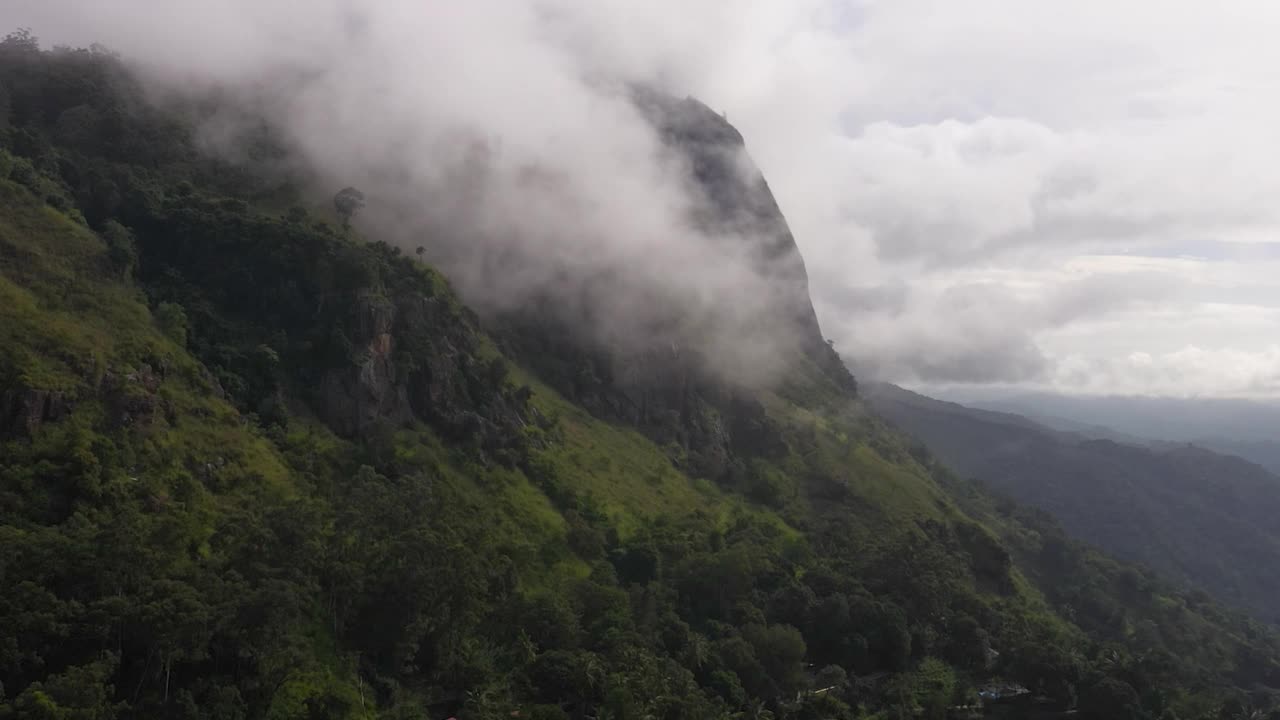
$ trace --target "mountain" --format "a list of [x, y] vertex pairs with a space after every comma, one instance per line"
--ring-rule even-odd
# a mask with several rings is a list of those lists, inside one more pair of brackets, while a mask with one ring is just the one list
[[1266, 709], [1280, 682], [1280, 637], [1255, 621], [1069, 540], [1053, 521], [959, 479], [870, 412], [811, 318], [799, 255], [759, 171], [727, 173], [721, 159], [744, 153], [739, 134], [693, 101], [659, 100], [651, 122], [713, 202], [693, 222], [749, 228], [756, 263], [780, 281], [777, 309], [757, 319], [792, 335], [783, 373], [755, 384], [718, 372], [713, 349], [684, 352], [679, 322], [625, 345], [591, 332], [552, 295], [517, 310], [472, 311], [440, 272], [358, 222], [348, 228], [310, 177], [281, 177], [254, 162], [284, 153], [269, 138], [240, 164], [205, 155], [195, 137], [202, 115], [227, 98], [163, 108], [111, 53], [41, 48], [22, 31], [0, 42], [0, 693], [0, 717], [81, 718], [761, 718], [946, 717], [950, 706], [975, 704], [987, 682], [1084, 717], [1219, 717]]
[[1280, 534], [1274, 521], [1280, 511], [1280, 478], [1251, 462], [1188, 445], [1148, 447], [1053, 430], [1018, 415], [972, 408], [928, 398], [891, 385], [875, 384], [866, 391], [870, 402], [884, 416], [928, 445], [938, 458], [965, 476], [978, 478], [1016, 500], [1051, 512], [1071, 534], [1119, 556], [1155, 569], [1169, 579], [1199, 589], [1231, 605], [1247, 609], [1272, 622], [1280, 618]]
[[1108, 396], [1074, 396], [1045, 393], [1017, 393], [1005, 395], [976, 394], [967, 399], [954, 398], [970, 406], [1025, 415], [1053, 428], [1075, 430], [1097, 437], [1125, 437], [1144, 444], [1161, 443], [1194, 444], [1220, 453], [1239, 456], [1280, 474], [1280, 440], [1276, 440], [1274, 428], [1280, 427], [1280, 404], [1273, 401], [1221, 398], [1175, 398]]
[[709, 207], [699, 223], [713, 232], [755, 239], [758, 245], [752, 252], [754, 264], [762, 273], [777, 280], [768, 308], [777, 315], [771, 321], [793, 328], [793, 340], [797, 348], [843, 386], [852, 389], [856, 386], [850, 374], [821, 333], [809, 293], [808, 281], [803, 259], [785, 219], [763, 175], [750, 159], [742, 136], [725, 118], [694, 98], [676, 99], [668, 95], [641, 88], [637, 90], [637, 103], [667, 145], [678, 149], [688, 160], [695, 184], [705, 192]]
[[1194, 443], [1220, 453], [1237, 456], [1259, 465], [1276, 474], [1280, 474], [1280, 441], [1274, 440], [1235, 440], [1227, 438], [1202, 438]]

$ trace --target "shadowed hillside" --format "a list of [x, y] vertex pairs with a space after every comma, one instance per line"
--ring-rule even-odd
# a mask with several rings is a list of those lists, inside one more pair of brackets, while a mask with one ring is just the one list
[[1055, 431], [1016, 415], [975, 409], [931, 399], [890, 385], [876, 384], [867, 391], [871, 403], [881, 414], [928, 445], [938, 458], [965, 476], [981, 480], [1018, 501], [1044, 509], [1059, 519], [1071, 534], [1126, 559], [1146, 565], [1177, 582], [1200, 589], [1228, 603], [1252, 611], [1269, 620], [1280, 619], [1280, 538], [1275, 520], [1280, 510], [1280, 479], [1253, 463], [1188, 445], [1150, 448]]

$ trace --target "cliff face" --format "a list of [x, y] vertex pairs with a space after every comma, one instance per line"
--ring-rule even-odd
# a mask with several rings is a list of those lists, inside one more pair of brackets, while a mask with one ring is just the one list
[[66, 400], [60, 392], [22, 388], [14, 390], [7, 390], [0, 394], [0, 437], [34, 433], [44, 422], [55, 421], [66, 413]]
[[[635, 89], [634, 102], [686, 170], [689, 187], [699, 195], [691, 221], [701, 232], [747, 244], [745, 253], [768, 296], [758, 317], [751, 318], [752, 331], [779, 343], [780, 368], [764, 386], [731, 380], [721, 369], [732, 360], [675, 331], [655, 334], [644, 347], [620, 347], [583, 334], [586, 323], [567, 315], [551, 299], [499, 318], [496, 329], [508, 353], [599, 417], [632, 424], [661, 444], [678, 449], [686, 470], [696, 475], [728, 482], [752, 456], [771, 456], [787, 450], [760, 403], [761, 393], [786, 385], [808, 388], [822, 387], [829, 400], [856, 395], [856, 381], [823, 337], [810, 299], [806, 270], [795, 239], [762, 174], [749, 157], [743, 137], [727, 120], [697, 100], [676, 98], [646, 89]], [[669, 313], [677, 318], [688, 309], [672, 307]]]
[[527, 405], [528, 389], [516, 390], [505, 384], [507, 366], [498, 357], [486, 362], [481, 359], [475, 328], [443, 298], [409, 290], [390, 297], [371, 292], [359, 293], [342, 329], [350, 336], [354, 350], [350, 361], [318, 371], [322, 379], [314, 399], [321, 416], [340, 436], [366, 436], [381, 424], [399, 428], [415, 419], [425, 422], [446, 437], [478, 448], [482, 453], [510, 461], [520, 456], [519, 434], [531, 412]]
[[784, 329], [798, 343], [798, 350], [817, 364], [830, 379], [851, 392], [856, 388], [852, 377], [824, 339], [811, 301], [805, 264], [791, 230], [761, 171], [750, 158], [742, 135], [722, 116], [694, 98], [679, 99], [653, 91], [637, 90], [636, 104], [658, 131], [664, 143], [686, 158], [694, 187], [702, 192], [706, 202], [695, 222], [711, 233], [738, 237], [751, 244], [750, 253], [756, 272], [770, 281], [772, 316], [762, 320]]

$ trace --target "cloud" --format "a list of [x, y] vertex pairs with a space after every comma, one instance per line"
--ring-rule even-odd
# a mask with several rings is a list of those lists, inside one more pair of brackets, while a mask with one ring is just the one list
[[[359, 186], [369, 199], [360, 221], [407, 248], [425, 246], [470, 303], [485, 311], [515, 310], [547, 296], [605, 343], [643, 349], [680, 340], [737, 380], [758, 381], [779, 369], [780, 356], [801, 343], [799, 333], [779, 320], [790, 314], [794, 264], [762, 262], [780, 229], [754, 217], [709, 222], [716, 199], [694, 181], [690, 161], [666, 147], [635, 97], [636, 85], [687, 83], [711, 50], [678, 35], [645, 36], [664, 16], [633, 5], [610, 2], [588, 7], [560, 0], [524, 3], [490, 0], [463, 3], [227, 0], [184, 0], [162, 4], [122, 0], [103, 13], [84, 0], [21, 1], [18, 15], [55, 41], [100, 42], [119, 50], [161, 94], [217, 91], [265, 114], [323, 187]], [[733, 148], [708, 161], [719, 164], [718, 191], [757, 183], [756, 169]], [[702, 28], [735, 21], [740, 13], [721, 3], [694, 2], [684, 9]], [[237, 117], [224, 114], [206, 124], [203, 135], [212, 148], [235, 143]], [[720, 120], [697, 104], [671, 102], [663, 118], [683, 113]], [[780, 6], [762, 3], [763, 21]]]
[[[824, 331], [856, 367], [894, 381], [1014, 383], [1113, 391], [1173, 392], [1182, 382], [1208, 393], [1267, 387], [1265, 367], [1270, 338], [1280, 338], [1280, 292], [1273, 282], [1280, 236], [1280, 92], [1270, 70], [1279, 60], [1280, 7], [1264, 0], [1227, 0], [1210, 13], [1192, 0], [1054, 3], [1017, 0], [651, 0], [482, 0], [470, 3], [222, 2], [120, 0], [107, 14], [80, 0], [10, 0], [7, 16], [53, 41], [107, 42], [180, 76], [185, 73], [262, 84], [264, 67], [310, 69], [313, 82], [290, 96], [299, 138], [334, 176], [347, 176], [371, 160], [421, 156], [405, 187], [449, 198], [447, 177], [467, 159], [455, 131], [466, 127], [500, 150], [492, 160], [501, 181], [484, 196], [488, 236], [519, 233], [547, 252], [580, 259], [599, 246], [658, 280], [729, 293], [744, 263], [715, 261], [732, 244], [688, 241], [679, 221], [688, 199], [653, 155], [653, 139], [611, 88], [618, 78], [647, 80], [703, 99], [740, 128], [796, 233]], [[557, 184], [526, 192], [518, 168], [552, 168]], [[722, 278], [689, 283], [681, 268], [724, 269]], [[511, 285], [538, 285], [546, 277], [511, 271]], [[455, 192], [455, 212], [484, 215]], [[574, 233], [561, 233], [566, 217], [582, 221]]]
[[1272, 344], [1262, 349], [1254, 351], [1227, 348], [1208, 349], [1192, 345], [1159, 354], [1136, 351], [1124, 357], [1100, 358], [1072, 355], [1063, 358], [1058, 369], [1057, 384], [1080, 394], [1112, 394], [1118, 386], [1130, 394], [1169, 397], [1237, 397], [1280, 398], [1280, 345]]
[[[972, 275], [967, 279], [954, 275], [929, 287], [916, 284], [910, 293], [898, 292], [893, 312], [873, 305], [857, 330], [877, 352], [862, 361], [859, 369], [873, 376], [889, 376], [908, 383], [1044, 383], [1061, 376], [1056, 366], [1058, 358], [1046, 352], [1037, 339], [1043, 333], [1072, 326], [1084, 318], [1095, 321], [1117, 314], [1138, 312], [1175, 292], [1175, 284], [1158, 274], [1072, 275], [1064, 273], [1020, 274], [1016, 276]], [[835, 307], [822, 306], [825, 315], [835, 314]]]
[[[816, 72], [784, 51], [775, 52], [773, 77], [787, 78], [788, 89], [758, 93], [752, 114], [729, 102], [792, 220], [812, 268], [814, 292], [826, 332], [860, 369], [900, 382], [1036, 383], [1068, 390], [1086, 385], [1111, 391], [1175, 392], [1178, 368], [1194, 374], [1200, 391], [1213, 393], [1213, 361], [1199, 369], [1171, 360], [1162, 381], [1141, 381], [1140, 372], [1108, 372], [1137, 352], [1161, 358], [1191, 345], [1223, 361], [1219, 391], [1243, 392], [1229, 359], [1260, 354], [1257, 340], [1280, 336], [1280, 323], [1251, 321], [1251, 305], [1280, 308], [1280, 293], [1257, 276], [1276, 267], [1269, 252], [1256, 251], [1267, 269], [1233, 261], [1243, 247], [1280, 241], [1278, 207], [1267, 199], [1280, 192], [1277, 137], [1280, 106], [1268, 68], [1279, 58], [1272, 42], [1280, 10], [1263, 2], [1229, 2], [1210, 18], [1192, 3], [1029, 3], [993, 0], [955, 3], [910, 0], [860, 3], [853, 27], [814, 27], [828, 52]], [[1183, 267], [1085, 266], [1076, 259], [1106, 257], [1157, 262], [1183, 255], [1187, 248], [1211, 251], [1214, 256], [1183, 260]], [[1213, 305], [1216, 326], [1163, 319], [1205, 315]], [[1066, 372], [1084, 357], [1098, 375]], [[787, 100], [773, 111], [759, 109], [780, 96]]]

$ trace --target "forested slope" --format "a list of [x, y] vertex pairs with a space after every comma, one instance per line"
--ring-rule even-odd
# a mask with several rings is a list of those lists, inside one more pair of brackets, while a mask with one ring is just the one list
[[1280, 478], [1244, 460], [1188, 445], [1151, 448], [1053, 431], [1017, 415], [974, 409], [925, 397], [891, 386], [874, 385], [867, 394], [873, 406], [903, 429], [915, 435], [958, 473], [981, 480], [1020, 502], [1043, 509], [1060, 520], [1070, 533], [1122, 558], [1153, 568], [1174, 582], [1197, 589], [1273, 623], [1280, 615], [1280, 534], [1274, 521], [1280, 510]]
[[[1277, 638], [1252, 623], [1064, 541], [1052, 525], [958, 482], [867, 411], [825, 342], [801, 343], [786, 376], [764, 388], [731, 384], [696, 364], [639, 361], [649, 373], [612, 374], [627, 359], [576, 334], [572, 316], [552, 309], [482, 319], [464, 307], [441, 275], [410, 254], [344, 227], [297, 182], [199, 155], [191, 138], [200, 108], [158, 110], [111, 54], [40, 48], [27, 34], [0, 42], [0, 412], [0, 716], [58, 718], [610, 717], [635, 718], [945, 716], [949, 706], [974, 703], [978, 685], [998, 677], [1024, 684], [1048, 703], [1093, 717], [1221, 717], [1269, 705], [1280, 667]], [[812, 341], [804, 300], [779, 309]], [[768, 188], [756, 183], [718, 196], [761, 199]], [[752, 221], [781, 221], [771, 197]], [[669, 141], [688, 148], [690, 128], [677, 123]], [[694, 112], [695, 123], [724, 121]]]

